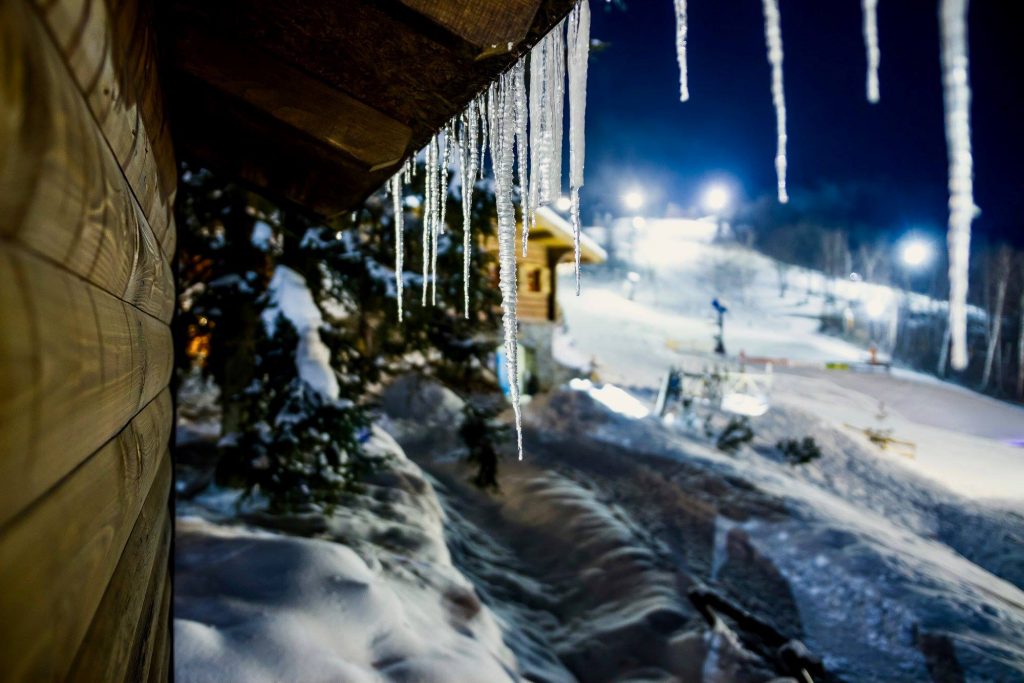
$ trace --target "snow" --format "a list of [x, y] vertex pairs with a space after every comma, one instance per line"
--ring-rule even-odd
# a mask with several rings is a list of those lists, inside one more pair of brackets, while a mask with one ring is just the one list
[[977, 211], [973, 195], [973, 161], [971, 148], [970, 107], [971, 93], [969, 83], [967, 20], [968, 0], [942, 0], [940, 6], [941, 59], [943, 76], [946, 133], [949, 163], [948, 177], [950, 210], [948, 232], [950, 297], [949, 318], [951, 343], [950, 362], [953, 369], [962, 370], [967, 366], [967, 299], [971, 225]]
[[452, 564], [444, 536], [444, 515], [431, 484], [387, 434], [375, 429], [368, 448], [387, 457], [387, 469], [369, 482], [356, 503], [315, 520], [320, 538], [300, 538], [241, 525], [233, 518], [224, 518], [222, 509], [191, 505], [190, 516], [179, 517], [176, 528], [174, 627], [174, 676], [179, 683], [218, 681], [322, 681], [447, 683], [452, 680], [485, 683], [520, 680], [515, 658], [502, 641], [501, 627], [464, 576]]
[[877, 12], [878, 0], [862, 0], [863, 24], [863, 30], [867, 60], [867, 98], [870, 103], [876, 103], [880, 101], [878, 72], [880, 61], [880, 54], [877, 21]]
[[286, 266], [277, 265], [268, 287], [271, 302], [262, 314], [263, 322], [268, 334], [273, 335], [278, 314], [283, 315], [295, 328], [299, 338], [295, 359], [299, 377], [325, 398], [336, 401], [339, 396], [339, 385], [333, 369], [330, 364], [330, 351], [320, 338], [319, 330], [323, 323], [321, 312], [316, 305], [303, 277]]
[[[725, 295], [729, 301], [724, 344], [734, 357], [742, 352], [748, 357], [774, 361], [773, 408], [779, 401], [810, 412], [858, 440], [863, 437], [843, 426], [872, 427], [880, 402], [885, 402], [896, 437], [917, 443], [916, 459], [888, 455], [899, 467], [938, 482], [963, 496], [1024, 502], [1024, 450], [1008, 443], [1024, 435], [1024, 409], [930, 377], [896, 368], [891, 374], [870, 374], [824, 369], [827, 362], [856, 363], [867, 359], [866, 348], [819, 332], [817, 320], [825, 305], [824, 290], [842, 298], [894, 300], [903, 294], [877, 284], [826, 279], [822, 274], [794, 268], [790, 272], [786, 298], [779, 298], [774, 260], [737, 246], [709, 244], [703, 230], [687, 221], [666, 221], [663, 226], [651, 228], [638, 244], [638, 253], [654, 256], [633, 266], [645, 274], [631, 302], [621, 291], [619, 282], [597, 276], [581, 297], [559, 298], [578, 355], [598, 358], [598, 374], [605, 381], [625, 386], [657, 387], [671, 365], [697, 371], [719, 361], [712, 355], [714, 328], [710, 298]], [[713, 275], [719, 265], [742, 274], [720, 291]], [[936, 301], [911, 298], [912, 307], [935, 310]]]
[[612, 384], [596, 385], [589, 380], [576, 378], [570, 381], [569, 387], [574, 390], [583, 392], [598, 402], [615, 412], [630, 418], [639, 419], [647, 417], [651, 411], [640, 401], [631, 394]]
[[684, 102], [689, 99], [686, 46], [688, 28], [687, 19], [687, 11], [686, 0], [674, 0], [675, 7], [676, 27], [676, 41], [677, 57], [680, 73], [680, 101]]
[[787, 203], [786, 176], [787, 163], [786, 150], [787, 139], [786, 124], [786, 110], [783, 79], [783, 48], [781, 28], [781, 20], [778, 0], [763, 0], [765, 23], [765, 35], [769, 61], [772, 73], [771, 92], [776, 115], [777, 131], [777, 148], [775, 162], [778, 179], [778, 199], [780, 203]]
[[258, 248], [264, 251], [270, 250], [273, 245], [274, 239], [273, 230], [269, 224], [261, 220], [257, 220], [254, 224], [251, 236], [251, 243]]

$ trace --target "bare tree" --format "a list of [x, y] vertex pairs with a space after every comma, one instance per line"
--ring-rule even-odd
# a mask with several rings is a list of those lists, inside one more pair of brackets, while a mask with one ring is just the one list
[[1013, 262], [1013, 253], [1010, 247], [1006, 245], [1002, 245], [995, 250], [986, 269], [987, 298], [991, 304], [988, 308], [988, 340], [983, 371], [981, 381], [981, 390], [986, 389], [990, 383], [995, 353], [999, 344], [1002, 327], [1004, 305]]
[[778, 280], [779, 294], [779, 298], [785, 298], [788, 287], [788, 277], [790, 269], [790, 265], [777, 259], [774, 263]]
[[1024, 397], [1024, 255], [1020, 255], [1023, 257], [1018, 259], [1018, 282], [1020, 286], [1020, 294], [1018, 306], [1018, 328], [1017, 351], [1017, 374], [1016, 393], [1019, 399]]
[[863, 243], [858, 246], [857, 253], [857, 260], [859, 264], [860, 273], [866, 282], [883, 283], [888, 279], [889, 264], [887, 258], [890, 247], [883, 242], [879, 241], [872, 244]]

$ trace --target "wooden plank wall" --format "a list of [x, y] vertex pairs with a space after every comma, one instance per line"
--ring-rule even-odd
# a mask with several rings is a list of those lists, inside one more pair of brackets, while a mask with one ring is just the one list
[[169, 494], [172, 476], [168, 446], [172, 417], [168, 384], [172, 363], [170, 321], [175, 301], [170, 264], [175, 238], [172, 212], [176, 170], [157, 79], [151, 8], [144, 0], [0, 0], [0, 669], [3, 680], [165, 681], [169, 664]]

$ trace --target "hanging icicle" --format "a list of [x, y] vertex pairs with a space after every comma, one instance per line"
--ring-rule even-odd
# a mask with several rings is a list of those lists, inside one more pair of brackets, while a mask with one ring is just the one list
[[780, 203], [787, 203], [786, 176], [787, 167], [786, 148], [787, 143], [786, 122], [786, 111], [783, 81], [783, 48], [778, 0], [763, 0], [765, 24], [765, 35], [769, 61], [772, 72], [771, 91], [777, 119], [777, 148], [775, 160], [778, 182], [778, 199]]
[[877, 23], [877, 10], [878, 0], [862, 0], [863, 22], [863, 30], [867, 59], [867, 98], [870, 103], [876, 103], [880, 100], [879, 85], [879, 75], [880, 53]]
[[480, 130], [479, 169], [479, 179], [483, 180], [485, 176], [485, 161], [488, 144], [488, 131], [487, 104], [486, 93], [483, 93], [477, 97], [477, 110]]
[[527, 137], [528, 115], [525, 80], [525, 56], [515, 64], [512, 71], [513, 95], [513, 102], [516, 138], [516, 156], [520, 193], [520, 211], [523, 228], [521, 235], [523, 256], [527, 254], [528, 226], [527, 228], [530, 203], [528, 174], [529, 164], [527, 153], [528, 141]]
[[948, 237], [950, 295], [949, 299], [950, 361], [954, 369], [961, 370], [967, 367], [967, 299], [971, 225], [977, 211], [973, 195], [973, 169], [970, 122], [970, 99], [967, 15], [969, 0], [942, 0], [940, 6], [941, 59], [943, 78], [946, 135], [949, 165], [948, 170], [949, 206]]
[[564, 94], [565, 64], [564, 19], [537, 44], [530, 56], [530, 116], [531, 184], [530, 188], [531, 204], [531, 223], [535, 223], [535, 209], [554, 202], [560, 194], [561, 180], [562, 123]]
[[428, 144], [426, 150], [426, 156], [424, 186], [424, 209], [422, 217], [422, 241], [423, 255], [422, 272], [423, 276], [421, 304], [426, 307], [430, 275], [431, 241], [433, 217], [433, 180], [435, 176], [436, 156], [436, 135]]
[[404, 216], [402, 190], [403, 180], [405, 173], [405, 167], [391, 178], [388, 184], [392, 196], [395, 233], [395, 279], [398, 321], [403, 322], [403, 290], [404, 282], [403, 278], [404, 266]]
[[463, 222], [463, 270], [464, 292], [464, 317], [469, 320], [470, 298], [469, 286], [472, 242], [471, 237], [472, 194], [477, 172], [477, 158], [478, 116], [474, 102], [471, 103], [462, 117], [461, 136], [459, 140], [459, 151]]
[[568, 73], [570, 120], [569, 143], [570, 165], [571, 219], [574, 241], [576, 295], [580, 295], [580, 235], [581, 231], [579, 193], [584, 181], [586, 87], [590, 39], [590, 12], [588, 0], [581, 0], [569, 16], [567, 35]]
[[447, 230], [446, 212], [448, 192], [450, 157], [451, 145], [454, 137], [450, 123], [445, 126], [444, 131], [443, 142], [440, 155], [442, 160], [439, 170], [440, 206], [439, 233], [444, 235]]
[[499, 253], [499, 273], [503, 312], [504, 345], [511, 400], [515, 416], [519, 458], [522, 459], [522, 436], [517, 356], [518, 352], [517, 335], [517, 268], [515, 247], [516, 221], [512, 192], [512, 185], [515, 137], [514, 118], [514, 88], [510, 74], [506, 73], [490, 88], [490, 144], [497, 210]]
[[677, 56], [680, 72], [680, 101], [684, 102], [689, 99], [686, 45], [688, 28], [687, 19], [687, 7], [686, 0], [675, 0], [676, 30], [676, 40]]

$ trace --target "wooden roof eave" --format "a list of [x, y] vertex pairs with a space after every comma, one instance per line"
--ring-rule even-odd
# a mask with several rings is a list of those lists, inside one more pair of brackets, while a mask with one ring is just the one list
[[241, 179], [273, 197], [296, 203], [328, 217], [357, 206], [438, 130], [567, 14], [576, 0], [314, 0], [217, 0], [170, 0], [161, 7], [160, 32], [173, 134], [179, 157]]

